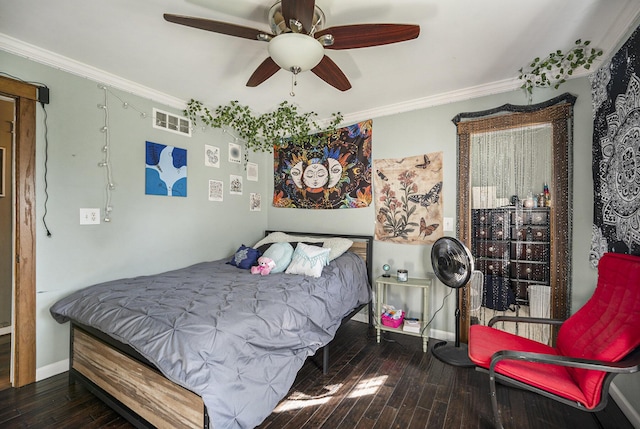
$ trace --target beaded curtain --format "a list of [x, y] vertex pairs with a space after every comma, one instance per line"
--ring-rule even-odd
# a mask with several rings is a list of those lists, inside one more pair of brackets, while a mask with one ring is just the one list
[[[523, 204], [544, 205], [544, 200], [538, 204], [538, 195], [543, 193], [544, 186], [551, 181], [552, 128], [550, 124], [544, 124], [473, 134], [471, 138], [471, 164], [472, 208], [492, 208], [509, 207], [519, 211]], [[529, 286], [526, 292], [517, 290], [521, 285], [502, 287], [504, 282], [483, 282], [482, 289], [475, 285], [476, 289], [472, 292], [479, 296], [481, 303], [488, 300], [487, 294], [500, 302], [510, 302], [506, 294], [514, 293], [513, 298], [524, 295], [523, 299], [515, 302], [503, 310], [480, 305], [470, 309], [470, 316], [482, 324], [487, 324], [490, 319], [497, 315], [529, 316], [534, 317], [550, 317], [550, 295], [548, 286], [533, 284]], [[547, 326], [526, 324], [502, 323], [502, 329], [546, 343], [549, 339], [549, 330]], [[491, 230], [505, 231], [504, 222], [508, 224], [507, 229], [512, 227], [511, 211], [506, 219], [499, 221], [494, 217], [491, 221]], [[501, 253], [503, 267], [509, 267], [509, 251]], [[495, 245], [490, 236], [485, 238], [485, 248]], [[520, 266], [516, 266], [516, 270], [520, 270]]]
[[[461, 302], [463, 318], [468, 323], [485, 323], [496, 314], [565, 318], [569, 315], [570, 277], [570, 243], [572, 187], [570, 181], [572, 165], [572, 117], [575, 98], [568, 93], [545, 102], [527, 106], [506, 105], [482, 112], [461, 113], [452, 120], [458, 126], [458, 165], [459, 225], [458, 236], [468, 247], [472, 248], [472, 209], [508, 207], [509, 213], [540, 204], [545, 205], [544, 197], [538, 201], [547, 183], [548, 187], [550, 225], [549, 232], [551, 238], [547, 282], [529, 286], [524, 299], [503, 311], [476, 305], [487, 292], [487, 281], [480, 290], [477, 281], [465, 288]], [[545, 343], [552, 338], [548, 329], [531, 329], [522, 324], [502, 327]], [[491, 258], [502, 259], [504, 269], [500, 275], [505, 277], [505, 283], [510, 284], [509, 277], [517, 277], [518, 273], [509, 273], [509, 251]], [[514, 226], [491, 220], [490, 229], [504, 230], [507, 235]], [[501, 289], [493, 291], [493, 295], [519, 292]]]

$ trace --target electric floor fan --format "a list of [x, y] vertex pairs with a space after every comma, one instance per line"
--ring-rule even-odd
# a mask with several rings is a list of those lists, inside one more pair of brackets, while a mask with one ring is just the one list
[[460, 344], [460, 291], [469, 281], [474, 268], [473, 263], [473, 258], [468, 248], [458, 239], [450, 237], [441, 237], [433, 244], [431, 252], [431, 261], [435, 275], [445, 285], [456, 290], [455, 331], [455, 344], [445, 341], [438, 342], [432, 348], [433, 355], [440, 360], [451, 365], [462, 367], [470, 367], [474, 366], [468, 355], [467, 344]]

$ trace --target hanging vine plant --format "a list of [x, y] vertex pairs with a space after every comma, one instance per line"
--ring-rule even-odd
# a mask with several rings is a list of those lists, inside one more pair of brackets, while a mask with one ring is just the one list
[[560, 50], [550, 53], [547, 57], [542, 59], [538, 57], [533, 60], [527, 69], [523, 68], [519, 70], [519, 79], [525, 82], [521, 86], [530, 97], [535, 87], [552, 87], [556, 89], [569, 78], [573, 75], [574, 71], [582, 67], [588, 71], [596, 59], [603, 54], [602, 50], [589, 47], [591, 42], [579, 39], [575, 41], [575, 46], [565, 53]]
[[184, 111], [184, 115], [196, 125], [198, 121], [213, 128], [220, 128], [229, 127], [237, 133], [236, 137], [244, 142], [246, 149], [256, 152], [269, 152], [276, 146], [286, 140], [295, 144], [303, 144], [317, 140], [317, 134], [329, 135], [334, 133], [343, 118], [341, 113], [333, 113], [331, 122], [325, 128], [321, 127], [315, 119], [318, 115], [314, 112], [299, 113], [296, 106], [285, 101], [279, 104], [276, 110], [259, 115], [255, 115], [248, 106], [241, 105], [238, 101], [232, 101], [228, 104], [219, 106], [212, 112], [199, 101], [191, 99]]

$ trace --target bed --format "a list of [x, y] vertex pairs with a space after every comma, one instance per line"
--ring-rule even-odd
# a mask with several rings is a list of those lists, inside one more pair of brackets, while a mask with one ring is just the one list
[[368, 305], [371, 324], [371, 265], [372, 237], [366, 236], [267, 231], [263, 246], [288, 241], [300, 248], [326, 249], [337, 240], [348, 240], [349, 250], [336, 256], [322, 269], [321, 277], [283, 272], [260, 275], [231, 265], [228, 258], [155, 275], [107, 282], [77, 291], [57, 302], [50, 309], [52, 316], [60, 323], [71, 321], [70, 382], [79, 382], [138, 427], [248, 428], [259, 425], [287, 393], [304, 361], [324, 348], [323, 368], [328, 364], [328, 345], [341, 323]]

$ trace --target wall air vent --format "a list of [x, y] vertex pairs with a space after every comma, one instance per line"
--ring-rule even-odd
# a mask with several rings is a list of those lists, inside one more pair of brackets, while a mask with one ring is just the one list
[[153, 127], [156, 128], [161, 129], [186, 136], [191, 136], [191, 120], [154, 108], [153, 109], [153, 118], [154, 116]]

